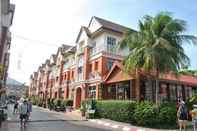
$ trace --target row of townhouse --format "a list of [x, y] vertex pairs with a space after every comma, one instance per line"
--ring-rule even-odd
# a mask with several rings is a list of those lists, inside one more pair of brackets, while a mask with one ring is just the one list
[[15, 10], [15, 5], [10, 3], [10, 0], [0, 0], [0, 104], [4, 103], [5, 101], [6, 90], [5, 89], [6, 85], [7, 73], [9, 65], [9, 62], [10, 52], [9, 52], [11, 44], [11, 33], [9, 29], [12, 24], [14, 14]]
[[[80, 107], [81, 101], [88, 98], [95, 99], [115, 99], [148, 100], [155, 101], [155, 80], [147, 80], [146, 76], [142, 73], [138, 73], [141, 77], [137, 80], [134, 76], [125, 72], [121, 62], [130, 51], [127, 49], [122, 50], [116, 47], [123, 37], [124, 33], [130, 28], [93, 16], [91, 19], [87, 27], [82, 26], [77, 37], [75, 46], [62, 45], [58, 49], [57, 53], [52, 55], [43, 65], [38, 68], [38, 71], [33, 73], [30, 78], [29, 95], [32, 96], [38, 96], [45, 101], [49, 98], [56, 98], [73, 99], [75, 108]], [[181, 97], [184, 99], [190, 98], [197, 91], [197, 78], [189, 76], [181, 75], [178, 79], [169, 73], [160, 78], [159, 97], [160, 101], [165, 100], [176, 100], [177, 97]]]

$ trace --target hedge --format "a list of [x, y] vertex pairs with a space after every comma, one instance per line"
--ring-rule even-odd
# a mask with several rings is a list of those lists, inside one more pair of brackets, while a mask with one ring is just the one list
[[186, 101], [186, 103], [187, 107], [191, 110], [193, 105], [196, 104], [197, 104], [197, 95], [194, 96]]
[[136, 124], [139, 125], [145, 126], [148, 125], [152, 126], [153, 124], [157, 123], [157, 108], [152, 104], [154, 103], [146, 102], [140, 102], [142, 103], [137, 103], [134, 111], [133, 114], [134, 119]]
[[97, 101], [96, 104], [96, 112], [95, 116], [98, 117], [105, 118], [117, 121], [124, 122], [132, 122], [134, 121], [133, 117], [133, 113], [136, 103], [137, 102], [131, 101], [120, 101], [114, 100], [111, 100], [107, 101]]
[[175, 128], [176, 126], [176, 107], [175, 103], [164, 103], [159, 106], [154, 106], [156, 105], [150, 102], [141, 102], [127, 101], [105, 100], [103, 101], [97, 101], [96, 104], [96, 117], [109, 119], [117, 121], [130, 123], [136, 125], [149, 127], [164, 128]]
[[67, 100], [63, 100], [62, 103], [64, 107], [70, 106], [71, 108], [73, 105], [73, 100], [69, 99], [65, 99]]
[[159, 114], [158, 115], [159, 125], [162, 125], [163, 127], [171, 125], [169, 126], [174, 127], [176, 127], [177, 119], [176, 111], [176, 107], [175, 103], [163, 103], [159, 108], [159, 112], [158, 112]]

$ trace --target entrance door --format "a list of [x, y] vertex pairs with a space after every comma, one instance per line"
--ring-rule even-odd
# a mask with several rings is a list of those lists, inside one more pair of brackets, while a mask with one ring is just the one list
[[79, 108], [81, 104], [81, 88], [77, 88], [76, 95], [76, 108]]

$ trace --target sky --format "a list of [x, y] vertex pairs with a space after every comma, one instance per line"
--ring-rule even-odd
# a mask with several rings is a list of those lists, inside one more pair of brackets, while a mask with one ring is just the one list
[[[185, 1], [175, 0], [11, 0], [16, 6], [12, 27], [10, 29], [12, 33], [12, 41], [10, 53], [11, 53], [10, 60], [10, 64], [8, 76], [19, 81], [28, 83], [31, 74], [35, 71], [37, 71], [38, 67], [48, 59], [52, 54], [57, 52], [57, 48], [63, 44], [75, 45], [75, 41], [78, 34], [81, 26], [87, 26], [92, 16], [96, 16], [124, 25], [133, 29], [138, 29], [138, 21], [142, 19], [144, 15], [151, 15], [153, 16], [162, 11], [167, 11], [173, 13], [174, 18], [182, 19], [187, 21], [187, 31], [184, 33], [191, 34], [197, 36], [197, 7], [196, 9], [197, 1], [195, 0], [189, 0]], [[186, 54], [190, 57], [191, 63], [190, 68], [197, 69], [197, 62], [195, 57], [197, 56], [197, 47], [190, 45], [185, 45], [184, 47]]]

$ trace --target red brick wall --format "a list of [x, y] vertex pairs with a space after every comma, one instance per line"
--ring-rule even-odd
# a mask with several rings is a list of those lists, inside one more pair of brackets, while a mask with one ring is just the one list
[[[110, 70], [107, 69], [107, 64], [109, 60], [113, 60], [112, 59], [104, 57], [105, 56], [102, 56], [98, 58], [92, 61], [91, 60], [92, 68], [93, 69], [91, 69], [93, 73], [93, 75], [96, 71], [99, 72], [103, 79], [104, 78], [105, 78], [109, 72]], [[98, 69], [96, 69], [96, 61], [98, 64]], [[116, 61], [119, 61], [114, 59], [113, 58], [114, 63]]]

